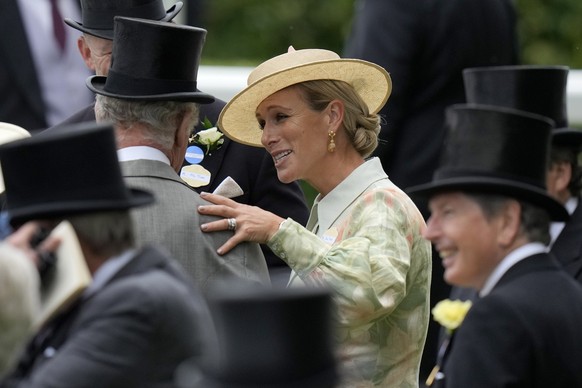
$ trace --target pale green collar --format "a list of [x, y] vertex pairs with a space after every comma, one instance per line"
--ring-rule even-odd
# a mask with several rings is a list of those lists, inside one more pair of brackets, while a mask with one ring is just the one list
[[345, 179], [321, 200], [319, 194], [314, 201], [317, 207], [319, 226], [318, 235], [325, 233], [341, 214], [347, 208], [372, 184], [380, 180], [388, 179], [387, 175], [384, 171], [378, 158], [374, 157], [369, 159], [357, 168]]

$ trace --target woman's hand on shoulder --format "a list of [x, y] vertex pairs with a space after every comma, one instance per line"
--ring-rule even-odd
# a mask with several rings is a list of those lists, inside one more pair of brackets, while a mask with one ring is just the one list
[[272, 236], [276, 233], [281, 223], [284, 219], [272, 213], [255, 206], [251, 206], [239, 203], [235, 201], [219, 195], [202, 192], [201, 197], [212, 204], [197, 207], [200, 214], [221, 217], [221, 219], [200, 225], [203, 232], [214, 232], [219, 231], [232, 230], [234, 234], [226, 243], [216, 251], [222, 256], [240, 243], [246, 241], [260, 243], [267, 243]]

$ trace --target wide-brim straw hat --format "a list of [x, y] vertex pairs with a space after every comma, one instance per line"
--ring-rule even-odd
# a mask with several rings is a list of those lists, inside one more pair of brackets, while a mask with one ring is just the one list
[[[30, 132], [23, 128], [19, 126], [9, 123], [4, 122], [0, 122], [0, 145], [16, 140], [29, 137], [31, 136]], [[3, 177], [1, 169], [0, 170], [0, 192], [4, 192], [5, 188]]]
[[353, 86], [366, 104], [371, 114], [376, 114], [385, 104], [392, 90], [392, 83], [388, 72], [382, 67], [373, 63], [357, 59], [341, 58], [335, 52], [321, 49], [291, 50], [287, 53], [277, 56], [262, 63], [250, 73], [247, 82], [248, 86], [232, 98], [223, 109], [218, 120], [218, 127], [228, 136], [238, 142], [253, 146], [261, 146], [261, 130], [256, 119], [256, 109], [262, 101], [274, 93], [292, 85], [307, 81], [320, 80], [334, 80], [343, 81]]

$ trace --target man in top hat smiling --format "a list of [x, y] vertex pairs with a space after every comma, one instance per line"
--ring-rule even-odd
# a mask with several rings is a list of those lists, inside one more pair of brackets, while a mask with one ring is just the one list
[[[289, 217], [305, 225], [309, 213], [299, 183], [282, 184], [278, 179], [272, 158], [263, 149], [241, 144], [223, 136], [221, 146], [207, 153], [204, 145], [193, 138], [188, 153], [196, 156], [182, 159], [184, 170], [182, 175], [197, 192], [205, 191], [211, 192], [217, 189], [224, 182], [230, 182], [234, 188], [230, 192], [218, 191], [221, 195], [234, 196], [237, 202], [262, 207], [284, 218]], [[82, 21], [64, 19], [68, 25], [83, 32], [78, 41], [79, 50], [87, 66], [99, 76], [107, 76], [111, 62], [112, 42], [114, 35], [114, 16], [121, 16], [163, 21], [170, 21], [182, 10], [182, 2], [178, 2], [168, 10], [164, 10], [163, 0], [81, 0], [82, 8]], [[194, 123], [196, 132], [206, 129], [203, 122], [206, 117], [211, 124], [216, 124], [220, 112], [225, 105], [224, 101], [216, 100], [200, 107], [199, 119]], [[274, 275], [280, 272], [289, 273], [288, 267], [265, 246], [261, 246], [268, 264]], [[94, 108], [91, 104], [56, 127], [68, 124], [95, 120]]]
[[234, 277], [260, 283], [270, 283], [266, 263], [258, 244], [247, 243], [221, 257], [216, 251], [233, 235], [231, 230], [212, 236], [201, 232], [200, 224], [215, 219], [198, 215], [197, 206], [207, 203], [178, 176], [193, 125], [198, 119], [198, 105], [214, 102], [213, 97], [196, 89], [196, 80], [199, 61], [207, 30], [164, 22], [130, 18], [116, 17], [111, 69], [106, 76], [93, 76], [87, 80], [88, 87], [98, 94], [95, 109], [98, 122], [112, 122], [116, 130], [118, 153], [124, 176], [129, 185], [152, 191], [157, 197], [156, 205], [133, 212], [137, 222], [138, 242], [149, 243], [153, 242], [166, 247], [204, 291], [214, 282], [230, 277]]
[[446, 113], [448, 136], [441, 164], [430, 183], [409, 188], [409, 193], [429, 200], [430, 216], [424, 236], [435, 245], [443, 261], [445, 280], [450, 284], [478, 289], [480, 297], [473, 305], [456, 333], [439, 382], [444, 387], [565, 387], [582, 386], [582, 370], [579, 366], [582, 355], [582, 332], [578, 329], [582, 318], [582, 287], [563, 271], [554, 257], [547, 252], [550, 220], [565, 221], [569, 215], [561, 204], [547, 194], [545, 184], [549, 142], [553, 123], [549, 118], [512, 109], [474, 104], [451, 106]]
[[[78, 239], [80, 250], [92, 279], [79, 297], [62, 306], [40, 329], [29, 343], [16, 368], [0, 383], [1, 387], [120, 387], [171, 386], [175, 369], [181, 362], [206, 352], [204, 345], [213, 335], [205, 302], [176, 262], [154, 247], [136, 248], [133, 224], [129, 209], [153, 203], [153, 196], [145, 191], [127, 188], [123, 180], [116, 154], [113, 127], [94, 123], [84, 127], [77, 126], [70, 131], [37, 136], [0, 146], [0, 156], [7, 194], [6, 215], [14, 227], [29, 221], [41, 222], [48, 227], [65, 220], [71, 224]], [[60, 256], [57, 263], [66, 257]]]

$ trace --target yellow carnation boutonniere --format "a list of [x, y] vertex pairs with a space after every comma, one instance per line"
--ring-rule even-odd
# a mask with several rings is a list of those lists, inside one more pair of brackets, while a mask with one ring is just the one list
[[447, 351], [452, 339], [452, 335], [456, 329], [460, 326], [472, 305], [470, 300], [466, 301], [445, 299], [437, 303], [431, 311], [433, 316], [433, 319], [445, 328], [447, 333], [447, 338], [445, 338], [438, 352], [437, 359], [437, 364], [431, 372], [426, 381], [426, 386], [430, 387], [437, 381], [444, 379], [444, 375], [441, 370]]
[[466, 301], [445, 299], [437, 303], [432, 310], [433, 318], [436, 321], [446, 329], [448, 334], [451, 335], [455, 329], [457, 329], [461, 324], [464, 318], [472, 305], [472, 301]]
[[217, 127], [212, 125], [208, 118], [206, 116], [202, 122], [205, 129], [192, 134], [189, 139], [189, 144], [194, 144], [199, 146], [205, 150], [205, 154], [209, 154], [209, 152], [216, 150], [220, 148], [224, 142], [223, 133], [219, 131]]

